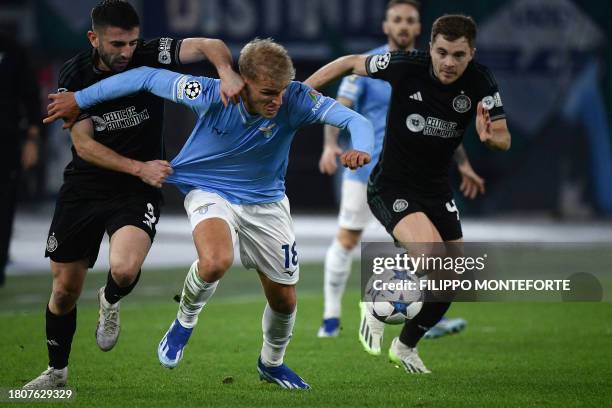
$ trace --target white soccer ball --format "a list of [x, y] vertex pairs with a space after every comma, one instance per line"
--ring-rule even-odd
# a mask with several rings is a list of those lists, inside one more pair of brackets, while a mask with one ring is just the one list
[[423, 305], [424, 294], [419, 288], [419, 278], [415, 275], [406, 270], [394, 269], [387, 269], [381, 274], [373, 274], [366, 286], [364, 299], [366, 308], [376, 319], [388, 324], [402, 324], [408, 319], [414, 318], [420, 311]]

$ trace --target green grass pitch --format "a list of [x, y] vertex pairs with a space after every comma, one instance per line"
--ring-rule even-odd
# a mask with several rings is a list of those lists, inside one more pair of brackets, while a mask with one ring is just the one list
[[[469, 323], [464, 333], [435, 340], [423, 340], [419, 347], [421, 356], [433, 375], [409, 375], [387, 361], [386, 356], [372, 357], [363, 352], [357, 339], [359, 278], [355, 264], [343, 306], [343, 331], [338, 339], [317, 339], [316, 334], [322, 314], [322, 265], [306, 264], [301, 267], [301, 280], [298, 286], [298, 318], [285, 362], [313, 386], [308, 392], [288, 391], [258, 380], [256, 362], [261, 345], [261, 315], [265, 300], [255, 273], [238, 267], [229, 271], [211, 302], [205, 309], [178, 368], [169, 371], [158, 364], [156, 346], [175, 315], [178, 306], [172, 299], [180, 290], [186, 269], [164, 270], [145, 270], [138, 287], [123, 303], [121, 312], [122, 330], [118, 345], [107, 354], [98, 350], [94, 336], [97, 314], [95, 290], [104, 283], [105, 274], [89, 274], [78, 311], [78, 324], [70, 362], [69, 385], [77, 394], [69, 406], [148, 406], [249, 406], [286, 407], [306, 406], [437, 407], [551, 407], [584, 406], [600, 407], [612, 405], [612, 309], [609, 303], [454, 303], [448, 315], [465, 317]], [[44, 308], [50, 289], [50, 275], [36, 276], [9, 277], [6, 287], [0, 289], [0, 341], [1, 349], [0, 389], [18, 388], [39, 374], [47, 366], [44, 332]], [[383, 353], [399, 330], [399, 326], [387, 326]], [[46, 404], [32, 403], [37, 408]]]

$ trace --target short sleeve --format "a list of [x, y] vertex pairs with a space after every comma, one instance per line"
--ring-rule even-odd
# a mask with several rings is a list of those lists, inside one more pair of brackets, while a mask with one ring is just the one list
[[[84, 88], [83, 87], [79, 74], [79, 70], [75, 68], [77, 62], [75, 57], [65, 63], [60, 70], [58, 81], [58, 86], [57, 93], [66, 92], [76, 92]], [[81, 110], [77, 119], [77, 122], [88, 118], [92, 115], [86, 110]]]
[[221, 103], [220, 92], [220, 80], [206, 77], [184, 75], [174, 81], [173, 88], [173, 92], [176, 97], [175, 101], [190, 108], [193, 111], [200, 116], [204, 115], [214, 103]]
[[356, 104], [363, 93], [364, 89], [364, 77], [356, 75], [350, 75], [343, 79], [338, 90], [337, 97], [342, 97], [352, 101], [353, 104]]
[[176, 39], [168, 37], [163, 37], [140, 43], [134, 55], [134, 66], [146, 66], [170, 69], [181, 64], [179, 57], [182, 39]]
[[416, 53], [410, 52], [388, 52], [384, 54], [375, 54], [368, 57], [366, 61], [366, 69], [368, 76], [377, 79], [381, 79], [392, 83], [397, 81], [406, 76], [412, 66], [414, 66], [418, 57]]
[[488, 110], [492, 121], [494, 121], [507, 118], [506, 117], [504, 109], [497, 83], [493, 74], [487, 67], [479, 64], [476, 69], [479, 75], [479, 81], [480, 100], [482, 103], [484, 108]]

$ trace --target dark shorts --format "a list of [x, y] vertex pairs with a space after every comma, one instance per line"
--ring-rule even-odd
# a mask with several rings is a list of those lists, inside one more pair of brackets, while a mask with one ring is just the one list
[[57, 201], [47, 240], [45, 255], [55, 262], [66, 263], [88, 258], [90, 268], [94, 266], [98, 255], [100, 245], [105, 232], [111, 237], [113, 233], [125, 226], [129, 225], [138, 227], [148, 234], [152, 243], [156, 233], [156, 225], [160, 216], [160, 208], [161, 200], [159, 195], [143, 193], [133, 193], [110, 194], [105, 197], [96, 197], [82, 194], [77, 188], [64, 185], [60, 191]]
[[368, 204], [373, 214], [381, 223], [385, 228], [389, 234], [393, 235], [393, 231], [396, 225], [405, 217], [410, 214], [418, 212], [422, 212], [429, 218], [440, 234], [443, 241], [456, 240], [462, 238], [462, 230], [459, 218], [459, 212], [452, 198], [447, 199], [435, 198], [423, 198], [416, 194], [407, 192], [396, 192], [389, 188], [373, 188], [370, 184], [368, 187]]

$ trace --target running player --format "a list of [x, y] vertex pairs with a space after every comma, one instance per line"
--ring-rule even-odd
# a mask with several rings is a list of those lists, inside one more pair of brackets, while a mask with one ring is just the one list
[[[73, 159], [66, 168], [49, 233], [45, 255], [49, 257], [53, 278], [53, 287], [46, 311], [46, 336], [49, 360], [48, 369], [24, 387], [31, 388], [51, 388], [64, 386], [67, 380], [68, 364], [72, 341], [76, 328], [77, 303], [88, 267], [94, 266], [105, 230], [110, 238], [110, 268], [106, 285], [97, 292], [100, 308], [96, 339], [100, 350], [108, 351], [116, 344], [120, 331], [119, 308], [120, 300], [132, 291], [139, 279], [141, 266], [151, 246], [160, 214], [161, 193], [158, 188], [171, 172], [171, 166], [164, 160], [164, 144], [162, 138], [163, 100], [145, 92], [103, 104], [83, 113], [71, 131]], [[159, 38], [145, 43], [140, 40], [139, 17], [129, 2], [107, 0], [98, 4], [91, 12], [92, 30], [87, 33], [93, 49], [79, 54], [64, 64], [59, 75], [59, 90], [76, 91], [132, 67], [143, 65], [171, 67], [208, 58], [218, 69], [226, 96], [232, 97], [242, 88], [242, 81], [231, 69], [231, 54], [220, 40]]]
[[[343, 164], [353, 169], [369, 163], [374, 141], [373, 127], [367, 119], [307, 86], [293, 80], [295, 73], [292, 62], [285, 49], [269, 39], [255, 39], [242, 49], [239, 60], [240, 73], [246, 84], [240, 103], [226, 107], [220, 101], [219, 80], [177, 74], [170, 71], [141, 67], [113, 77], [73, 95], [81, 109], [88, 109], [111, 99], [143, 91], [147, 91], [191, 108], [198, 117], [194, 130], [181, 151], [171, 163], [175, 173], [167, 179], [176, 184], [186, 194], [185, 205], [199, 259], [192, 264], [185, 281], [177, 316], [159, 344], [158, 353], [161, 364], [169, 368], [175, 368], [183, 356], [184, 349], [198, 320], [198, 315], [215, 291], [219, 281], [233, 263], [233, 247], [239, 237], [241, 260], [244, 266], [257, 271], [268, 302], [263, 312], [262, 325], [264, 342], [256, 365], [262, 379], [288, 389], [308, 389], [309, 385], [283, 363], [285, 351], [290, 339], [296, 316], [296, 299], [295, 286], [299, 278], [298, 252], [284, 182], [291, 142], [297, 129], [312, 123], [325, 123], [347, 129], [351, 135], [354, 149], [344, 153], [341, 158]], [[52, 98], [65, 99], [72, 95], [61, 94]]]
[[[373, 56], [357, 55], [342, 57], [317, 71], [305, 82], [318, 89], [346, 74], [356, 74], [385, 80], [390, 83], [392, 90], [385, 140], [380, 160], [371, 173], [368, 188], [368, 203], [373, 213], [395, 240], [407, 246], [411, 243], [462, 242], [462, 234], [459, 213], [452, 197], [447, 170], [455, 149], [460, 144], [467, 125], [475, 116], [477, 132], [481, 141], [493, 150], [509, 150], [511, 137], [508, 130], [500, 94], [492, 73], [484, 66], [473, 61], [477, 28], [472, 18], [461, 15], [445, 15], [436, 20], [432, 28], [429, 53], [413, 52], [389, 52]], [[416, 345], [426, 332], [438, 322], [450, 306], [450, 302], [428, 302], [414, 319], [406, 322], [399, 338], [393, 340], [389, 353], [390, 359], [404, 366], [408, 372], [429, 372], [418, 355]], [[418, 93], [420, 98], [411, 98]]]
[[[322, 324], [318, 332], [318, 337], [334, 337], [340, 334], [341, 301], [351, 269], [352, 251], [359, 243], [364, 229], [374, 218], [367, 204], [366, 190], [368, 177], [378, 159], [383, 142], [388, 105], [391, 95], [391, 87], [386, 81], [353, 75], [343, 79], [338, 92], [337, 101], [359, 112], [371, 121], [375, 129], [376, 140], [372, 163], [356, 171], [345, 171], [342, 184], [338, 232], [326, 254], [324, 268], [324, 310]], [[416, 0], [391, 0], [387, 5], [383, 31], [387, 36], [387, 44], [368, 52], [368, 54], [378, 54], [393, 51], [410, 51], [414, 49], [415, 39], [421, 32], [419, 4]], [[462, 178], [461, 190], [468, 198], [473, 198], [480, 192], [484, 192], [484, 181], [474, 171], [461, 144], [454, 155]], [[375, 320], [369, 323], [360, 303], [361, 319], [359, 326], [359, 339], [366, 351], [374, 355], [380, 355], [384, 324]], [[334, 174], [337, 168], [336, 158], [342, 151], [338, 144], [339, 129], [326, 125], [324, 148], [319, 164], [320, 171], [325, 174]], [[459, 318], [444, 318], [428, 332], [425, 336], [433, 338], [461, 331], [466, 325], [466, 320]], [[410, 97], [418, 101], [422, 96], [417, 92]]]

